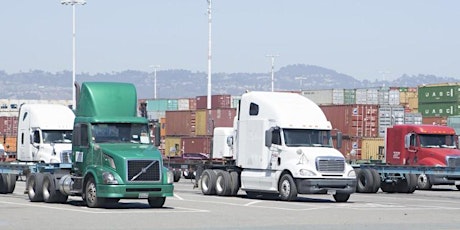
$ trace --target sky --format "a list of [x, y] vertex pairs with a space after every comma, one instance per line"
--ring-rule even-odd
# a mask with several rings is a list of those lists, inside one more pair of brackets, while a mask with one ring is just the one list
[[[262, 73], [271, 71], [272, 65], [271, 55], [276, 55], [273, 66], [275, 71], [287, 65], [301, 64], [322, 66], [361, 80], [394, 79], [402, 75], [432, 74], [438, 76], [460, 78], [460, 1], [456, 0], [388, 0], [382, 1], [352, 0], [212, 0], [211, 47], [212, 73]], [[134, 70], [153, 72], [153, 66], [158, 65], [157, 71], [172, 69], [208, 72], [208, 57], [209, 27], [207, 10], [208, 0], [86, 0], [86, 4], [75, 6], [76, 44], [76, 73], [107, 73]], [[43, 70], [49, 72], [72, 71], [72, 6], [62, 5], [60, 0], [2, 0], [0, 7], [0, 69], [9, 73], [26, 72], [32, 70]]]

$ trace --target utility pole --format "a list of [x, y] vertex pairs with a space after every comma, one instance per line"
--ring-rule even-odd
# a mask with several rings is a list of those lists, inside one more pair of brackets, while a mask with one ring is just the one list
[[211, 4], [212, 4], [211, 0], [207, 0], [208, 4], [208, 9], [207, 14], [208, 12], [208, 76], [207, 81], [208, 79], [207, 86], [207, 109], [211, 109], [211, 58], [212, 60], [211, 50], [212, 46], [211, 45], [211, 26], [212, 22], [211, 11]]
[[271, 59], [271, 91], [274, 92], [274, 65], [275, 57], [277, 57], [280, 55], [266, 55], [266, 57], [270, 57]]

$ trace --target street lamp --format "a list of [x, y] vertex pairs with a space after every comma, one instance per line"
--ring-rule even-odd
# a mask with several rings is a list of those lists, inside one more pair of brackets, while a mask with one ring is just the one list
[[152, 65], [149, 67], [154, 68], [154, 99], [158, 98], [157, 97], [157, 68], [161, 67], [159, 66], [161, 65]]
[[273, 93], [274, 89], [274, 63], [275, 57], [277, 57], [280, 55], [266, 55], [266, 57], [270, 57], [271, 59], [271, 90]]
[[73, 18], [73, 22], [72, 44], [72, 55], [73, 53], [72, 64], [73, 68], [72, 73], [72, 109], [76, 109], [76, 105], [75, 80], [76, 67], [75, 48], [75, 5], [85, 5], [87, 1], [83, 0], [65, 0], [60, 2], [63, 5], [70, 5], [72, 6]]

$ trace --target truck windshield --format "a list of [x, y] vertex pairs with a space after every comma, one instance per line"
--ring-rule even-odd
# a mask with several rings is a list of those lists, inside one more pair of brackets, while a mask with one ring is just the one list
[[420, 143], [421, 147], [430, 148], [456, 148], [455, 139], [453, 135], [419, 135], [420, 139]]
[[331, 136], [329, 130], [322, 130], [300, 129], [283, 129], [284, 135], [284, 139], [286, 146], [293, 147], [305, 146], [306, 147], [332, 147], [332, 141]]
[[98, 123], [96, 124], [92, 124], [92, 134], [93, 140], [97, 143], [137, 143], [148, 144], [150, 143], [149, 138], [148, 128], [147, 124], [133, 123]]
[[71, 143], [72, 137], [72, 131], [70, 130], [42, 130], [43, 140], [43, 142], [48, 144], [55, 143]]

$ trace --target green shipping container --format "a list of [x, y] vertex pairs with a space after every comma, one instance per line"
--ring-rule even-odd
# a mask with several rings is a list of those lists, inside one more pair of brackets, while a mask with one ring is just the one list
[[147, 104], [147, 111], [174, 111], [178, 110], [178, 99], [148, 99], [150, 100], [146, 100]]
[[421, 113], [423, 117], [430, 117], [449, 116], [453, 116], [460, 115], [460, 103], [456, 102], [454, 103], [427, 103], [423, 104], [419, 103], [419, 107], [418, 109], [420, 113]]
[[356, 90], [354, 89], [344, 89], [344, 104], [355, 104], [356, 102]]
[[456, 83], [452, 83], [452, 84], [441, 85], [435, 86], [422, 86], [418, 88], [418, 96], [419, 102], [420, 104], [429, 103], [443, 103], [460, 102], [460, 84]]

